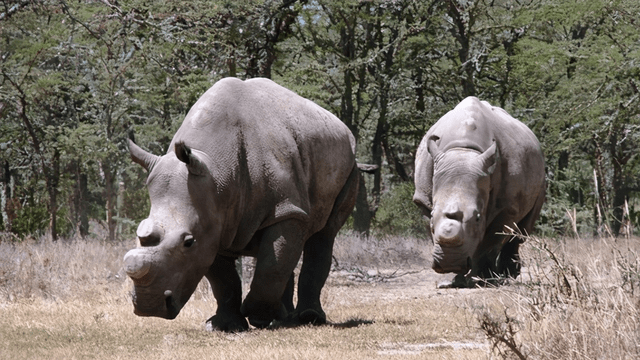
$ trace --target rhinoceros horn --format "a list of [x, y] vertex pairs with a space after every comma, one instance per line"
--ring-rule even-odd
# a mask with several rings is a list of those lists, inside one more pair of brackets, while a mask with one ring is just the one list
[[495, 140], [494, 138], [492, 145], [485, 151], [479, 156], [479, 161], [480, 160], [482, 164], [482, 168], [486, 174], [492, 174], [499, 160], [499, 151]]
[[130, 139], [128, 141], [130, 155], [133, 161], [139, 164], [149, 172], [151, 172], [153, 168], [158, 161], [160, 157], [152, 154], [144, 150], [138, 146]]
[[124, 267], [127, 274], [133, 279], [139, 279], [146, 275], [150, 271], [151, 263], [145, 257], [145, 249], [132, 249], [125, 254], [124, 261]]
[[188, 170], [190, 174], [197, 175], [204, 175], [208, 169], [206, 165], [194, 151], [183, 142], [175, 142], [175, 153], [178, 159], [186, 164]]
[[149, 218], [147, 218], [140, 223], [137, 229], [136, 233], [142, 246], [149, 245], [156, 245], [160, 241], [164, 234], [164, 231], [156, 222]]

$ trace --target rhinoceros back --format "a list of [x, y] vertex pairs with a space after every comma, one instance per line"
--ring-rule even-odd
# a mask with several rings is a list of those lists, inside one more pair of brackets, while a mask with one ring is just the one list
[[307, 100], [267, 79], [254, 79], [243, 81], [233, 78], [227, 78], [216, 83], [193, 105], [173, 140], [168, 152], [173, 151], [174, 143], [181, 141], [192, 148], [206, 153], [209, 158], [209, 168], [218, 185], [218, 192], [228, 191], [240, 198], [236, 212], [241, 213], [238, 227], [249, 234], [256, 230], [291, 216], [311, 223], [311, 231], [316, 231], [323, 227], [334, 202], [325, 200], [335, 198], [355, 165], [355, 141], [349, 129], [335, 116], [311, 101]]

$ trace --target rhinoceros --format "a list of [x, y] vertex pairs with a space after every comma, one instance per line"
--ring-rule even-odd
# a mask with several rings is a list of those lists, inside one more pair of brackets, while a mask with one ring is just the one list
[[[326, 322], [326, 315], [321, 306], [320, 294], [330, 270], [334, 238], [354, 207], [357, 192], [359, 175], [355, 158], [355, 139], [347, 126], [325, 109], [268, 79], [257, 78], [244, 81], [234, 78], [226, 78], [217, 82], [198, 99], [175, 134], [165, 155], [155, 156], [128, 140], [131, 159], [149, 171], [147, 183], [151, 204], [149, 216], [138, 225], [137, 232], [140, 246], [127, 252], [124, 258], [125, 271], [134, 283], [133, 296], [134, 314], [172, 319], [177, 316], [204, 276], [208, 279], [217, 302], [217, 312], [207, 322], [207, 328], [224, 331], [243, 331], [252, 326], [265, 327], [284, 321], [320, 324]], [[241, 281], [235, 267], [235, 260], [240, 256], [256, 257], [255, 272], [246, 298], [242, 301]], [[303, 260], [298, 279], [298, 306], [293, 306], [294, 270], [302, 255]]]
[[494, 279], [519, 276], [521, 267], [518, 251], [522, 240], [504, 235], [506, 231], [505, 226], [517, 227], [524, 232], [532, 233], [545, 199], [546, 184], [544, 160], [540, 144], [530, 129], [505, 111], [475, 97], [468, 97], [437, 121], [428, 131], [420, 143], [415, 160], [415, 191], [413, 200], [430, 219], [430, 230], [434, 244], [432, 268], [439, 273], [457, 273], [452, 285], [458, 287], [475, 286], [474, 278]]

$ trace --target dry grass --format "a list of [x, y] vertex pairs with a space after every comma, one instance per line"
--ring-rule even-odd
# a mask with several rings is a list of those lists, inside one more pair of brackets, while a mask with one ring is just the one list
[[[638, 255], [640, 239], [565, 239], [558, 241], [527, 236], [522, 256], [527, 270], [516, 284], [499, 289], [500, 305], [492, 304], [479, 312], [483, 329], [490, 339], [495, 353], [502, 354], [504, 358], [514, 357], [537, 359], [636, 359], [640, 357], [640, 265]], [[506, 345], [509, 340], [513, 346]]]
[[343, 234], [336, 240], [334, 268], [322, 298], [331, 326], [252, 331], [240, 334], [213, 333], [205, 331], [204, 321], [215, 312], [215, 301], [206, 282], [202, 283], [176, 320], [137, 317], [133, 314], [129, 294], [131, 283], [122, 272], [122, 258], [133, 242], [111, 244], [99, 241], [27, 241], [20, 243], [0, 242], [0, 359], [78, 359], [85, 358], [116, 359], [176, 359], [199, 358], [224, 359], [405, 359], [427, 358], [448, 359], [517, 358], [517, 350], [524, 359], [546, 359], [637, 358], [639, 354], [640, 330], [638, 316], [640, 276], [637, 255], [640, 239], [612, 241], [569, 239], [560, 241], [529, 238], [523, 249], [525, 268], [519, 281], [497, 289], [436, 289], [435, 283], [443, 278], [429, 269], [430, 245], [420, 240], [402, 238], [366, 239]]
[[[482, 333], [474, 325], [474, 313], [464, 308], [464, 300], [447, 293], [436, 294], [432, 279], [425, 284], [419, 272], [425, 263], [423, 255], [429, 253], [419, 241], [396, 238], [380, 240], [341, 236], [336, 245], [336, 268], [323, 292], [323, 301], [331, 326], [268, 330], [253, 330], [240, 334], [213, 333], [205, 331], [204, 321], [215, 312], [215, 301], [206, 282], [202, 282], [177, 319], [170, 321], [154, 318], [143, 318], [133, 315], [129, 291], [132, 285], [122, 271], [122, 258], [134, 242], [111, 244], [99, 241], [69, 241], [31, 240], [20, 243], [0, 242], [0, 359], [78, 359], [85, 358], [116, 359], [181, 359], [196, 358], [229, 359], [334, 359], [338, 356], [344, 359], [380, 358], [389, 359], [414, 358], [418, 355], [446, 359], [477, 359], [487, 355]], [[416, 279], [407, 287], [400, 281], [412, 276]], [[352, 276], [364, 272], [364, 277]]]

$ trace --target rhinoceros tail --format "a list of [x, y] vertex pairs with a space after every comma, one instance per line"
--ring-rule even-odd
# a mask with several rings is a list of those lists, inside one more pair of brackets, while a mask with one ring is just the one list
[[359, 170], [363, 172], [372, 174], [373, 173], [379, 168], [379, 166], [374, 164], [367, 164], [357, 163], [357, 166]]

